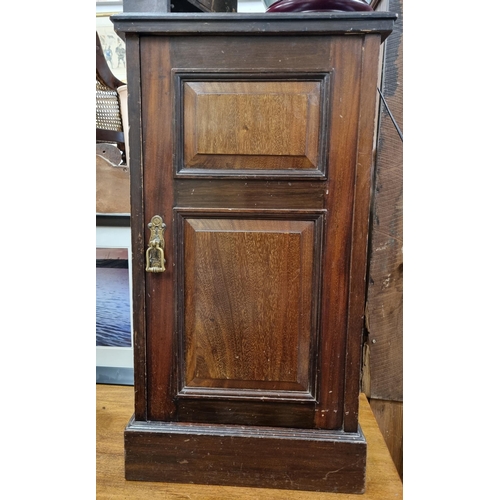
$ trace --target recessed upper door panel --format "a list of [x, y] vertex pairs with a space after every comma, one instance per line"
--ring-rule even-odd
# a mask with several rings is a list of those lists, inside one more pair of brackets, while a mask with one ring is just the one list
[[225, 77], [193, 81], [191, 77], [179, 76], [177, 90], [181, 95], [181, 109], [178, 109], [179, 119], [182, 123], [178, 155], [177, 174], [181, 176], [207, 177], [236, 176], [250, 174], [254, 177], [308, 177], [325, 178], [325, 115], [325, 87], [329, 81], [329, 74], [322, 74], [316, 79], [302, 79], [298, 77], [280, 80], [276, 77], [259, 78], [240, 75], [229, 79]]

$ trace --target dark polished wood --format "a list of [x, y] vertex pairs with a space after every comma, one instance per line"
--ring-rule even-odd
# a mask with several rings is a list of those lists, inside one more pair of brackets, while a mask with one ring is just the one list
[[247, 178], [241, 183], [241, 176], [239, 180], [221, 179], [217, 180], [218, 191], [213, 190], [213, 179], [180, 179], [176, 181], [174, 188], [174, 197], [176, 206], [211, 209], [219, 207], [238, 208], [243, 209], [250, 206], [256, 209], [299, 209], [307, 205], [310, 209], [323, 209], [327, 190], [326, 183], [318, 182], [301, 182], [294, 179], [293, 183], [287, 180], [258, 180]]
[[[162, 34], [167, 33], [171, 36], [193, 34], [193, 22], [197, 23], [196, 30], [196, 36], [211, 35], [215, 33], [224, 34], [245, 34], [259, 37], [270, 33], [291, 34], [301, 34], [308, 37], [320, 34], [333, 35], [363, 35], [367, 33], [378, 34], [383, 42], [392, 31], [397, 15], [387, 12], [329, 12], [277, 13], [273, 14], [261, 13], [234, 13], [230, 15], [218, 13], [177, 13], [175, 18], [168, 14], [145, 12], [118, 13], [111, 17], [117, 31], [125, 33]], [[305, 30], [304, 21], [309, 25]], [[240, 53], [240, 57], [245, 57], [245, 53]]]
[[125, 474], [128, 480], [164, 481], [186, 483], [265, 488], [283, 488], [292, 490], [323, 491], [349, 493], [362, 493], [365, 488], [366, 460], [366, 441], [362, 433], [348, 435], [338, 431], [287, 429], [258, 426], [213, 426], [205, 424], [165, 423], [147, 423], [130, 420], [125, 436], [125, 447], [127, 455]]
[[[375, 125], [373, 119], [366, 113], [360, 113], [360, 118], [358, 124], [357, 163], [355, 168], [354, 189], [354, 198], [352, 236], [352, 247], [349, 272], [350, 279], [349, 292], [349, 306], [346, 343], [347, 344], [345, 370], [344, 431], [353, 432], [357, 429], [358, 421], [358, 399], [356, 395], [360, 388], [359, 376], [360, 372], [361, 348], [360, 336], [364, 326], [365, 284], [367, 261], [368, 234], [370, 211], [370, 192], [373, 158], [373, 138]], [[361, 88], [375, 88], [377, 83], [377, 60], [373, 57], [365, 57], [360, 77], [361, 83]], [[362, 91], [360, 95], [360, 110], [375, 108], [376, 98], [375, 92]], [[367, 37], [365, 41], [365, 50], [369, 53], [374, 53], [378, 48], [379, 42], [373, 37]]]
[[[185, 15], [120, 15], [115, 22], [127, 33], [130, 92], [132, 166], [136, 183], [132, 188], [132, 221], [134, 262], [140, 258], [133, 275], [136, 385], [136, 416], [126, 430], [126, 469], [128, 478], [153, 480], [210, 481], [207, 463], [224, 471], [212, 480], [230, 484], [256, 485], [261, 480], [270, 487], [352, 492], [363, 490], [366, 444], [358, 425], [358, 403], [372, 153], [379, 46], [388, 29], [389, 15], [314, 15], [297, 22], [297, 16], [269, 15], [268, 22], [257, 16], [207, 16], [207, 23]], [[144, 273], [144, 254], [149, 236], [146, 225], [157, 214], [165, 221], [165, 273]], [[278, 446], [277, 459], [296, 471], [291, 481], [256, 459]], [[186, 469], [180, 444], [192, 438], [193, 448], [188, 448], [192, 466]], [[332, 470], [346, 470], [335, 479], [318, 481]], [[155, 459], [149, 460], [146, 442]]]

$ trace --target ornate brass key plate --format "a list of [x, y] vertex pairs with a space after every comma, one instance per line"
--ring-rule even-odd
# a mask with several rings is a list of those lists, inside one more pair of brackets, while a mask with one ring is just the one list
[[164, 231], [166, 226], [159, 214], [152, 217], [151, 221], [148, 225], [148, 227], [151, 231], [148, 247], [146, 254], [146, 272], [158, 273], [166, 271], [165, 270], [164, 241]]

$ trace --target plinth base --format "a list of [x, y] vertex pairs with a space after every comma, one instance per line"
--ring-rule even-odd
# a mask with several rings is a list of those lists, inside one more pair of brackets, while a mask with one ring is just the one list
[[366, 458], [366, 441], [360, 427], [358, 434], [327, 430], [227, 425], [197, 424], [177, 422], [137, 422], [133, 417], [125, 429], [125, 476], [127, 480], [152, 481], [286, 489], [346, 493], [363, 493], [365, 486]]

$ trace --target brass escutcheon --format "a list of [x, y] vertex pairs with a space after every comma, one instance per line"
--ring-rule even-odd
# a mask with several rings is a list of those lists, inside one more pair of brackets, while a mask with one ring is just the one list
[[152, 217], [151, 221], [148, 225], [148, 227], [151, 231], [148, 247], [146, 254], [146, 272], [159, 273], [165, 271], [164, 240], [164, 231], [166, 226], [159, 214]]

